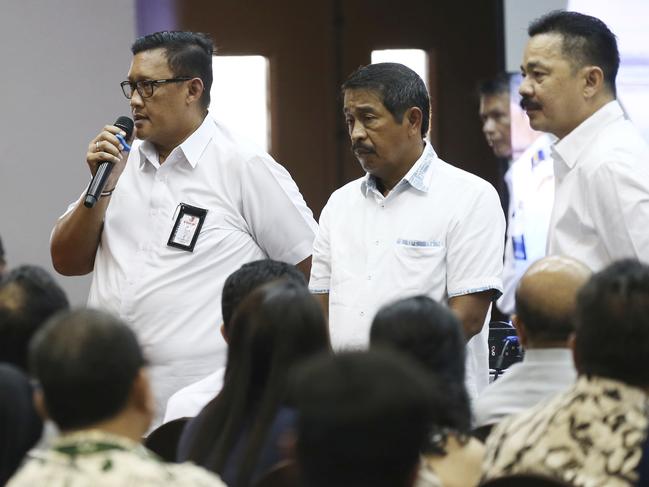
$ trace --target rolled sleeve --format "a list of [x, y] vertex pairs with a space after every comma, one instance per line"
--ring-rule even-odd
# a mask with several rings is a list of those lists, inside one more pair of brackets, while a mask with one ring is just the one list
[[505, 221], [496, 191], [490, 185], [485, 185], [465, 215], [459, 217], [447, 238], [448, 251], [447, 256], [447, 293], [449, 297], [471, 294], [491, 290], [496, 291], [495, 300], [502, 292], [502, 280]]

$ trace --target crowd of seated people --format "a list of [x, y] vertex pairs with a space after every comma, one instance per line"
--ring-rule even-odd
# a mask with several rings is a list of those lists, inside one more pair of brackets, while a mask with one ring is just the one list
[[[442, 487], [489, 485], [635, 486], [649, 481], [649, 381], [644, 360], [649, 354], [649, 266], [634, 260], [619, 261], [594, 274], [573, 258], [549, 256], [533, 264], [518, 284], [513, 322], [526, 353], [524, 361], [511, 367], [472, 404], [464, 384], [465, 340], [459, 320], [447, 307], [422, 295], [400, 300], [380, 308], [371, 325], [369, 350], [332, 354], [324, 311], [308, 290], [303, 275], [287, 264], [264, 259], [245, 265], [230, 276], [223, 294], [224, 333], [229, 345], [226, 369], [188, 403], [180, 394], [170, 419], [188, 415], [183, 431], [173, 439], [173, 458], [165, 462], [142, 444], [154, 414], [144, 355], [132, 330], [113, 315], [89, 309], [70, 310], [65, 294], [45, 269], [27, 265], [8, 270], [0, 281], [0, 485], [150, 485], [241, 486]], [[264, 483], [277, 470], [287, 472], [280, 483]], [[49, 422], [56, 426], [56, 433], [42, 433]]]

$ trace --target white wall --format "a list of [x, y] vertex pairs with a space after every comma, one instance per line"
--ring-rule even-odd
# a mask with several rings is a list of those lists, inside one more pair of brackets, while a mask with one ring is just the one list
[[565, 9], [568, 2], [567, 0], [504, 0], [504, 7], [505, 49], [505, 68], [507, 72], [519, 72], [525, 46], [528, 38], [527, 29], [530, 22], [548, 12], [558, 9]]
[[[129, 115], [128, 102], [121, 93], [119, 82], [125, 78], [131, 59], [130, 48], [135, 36], [135, 0], [1, 0], [0, 5], [0, 59], [2, 66], [0, 77], [0, 234], [4, 242], [10, 267], [25, 263], [38, 264], [54, 272], [51, 266], [48, 242], [51, 229], [57, 218], [82, 191], [90, 178], [85, 164], [85, 153], [88, 143], [106, 123], [111, 123], [120, 115]], [[85, 302], [90, 278], [66, 278], [58, 276], [73, 304], [80, 305]]]

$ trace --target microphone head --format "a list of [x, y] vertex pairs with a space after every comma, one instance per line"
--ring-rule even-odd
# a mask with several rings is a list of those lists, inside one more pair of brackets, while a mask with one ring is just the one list
[[115, 121], [114, 125], [125, 131], [126, 135], [125, 139], [128, 140], [131, 138], [133, 132], [134, 126], [134, 121], [129, 117], [125, 116], [121, 116]]

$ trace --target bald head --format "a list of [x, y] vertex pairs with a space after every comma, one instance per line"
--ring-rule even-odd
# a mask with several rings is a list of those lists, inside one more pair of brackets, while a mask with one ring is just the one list
[[574, 329], [573, 315], [575, 310], [577, 293], [590, 277], [591, 273], [590, 269], [582, 263], [572, 258], [560, 256], [549, 256], [538, 261], [530, 266], [519, 282], [516, 294], [516, 313], [519, 324], [523, 325], [529, 342], [533, 342], [535, 346], [541, 346], [545, 343], [566, 341]]

